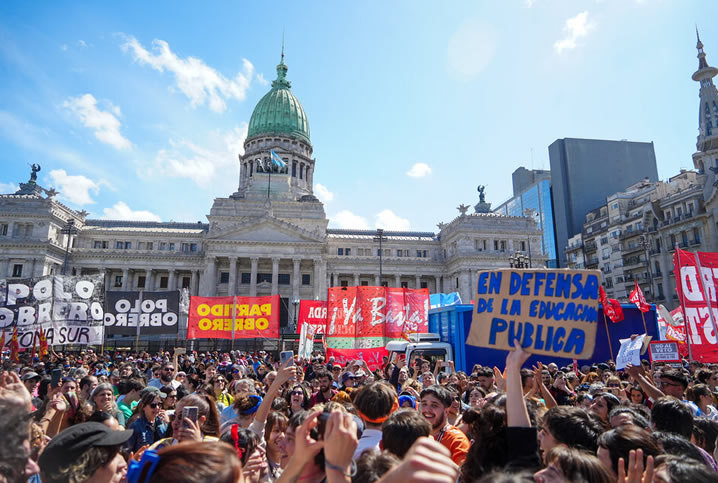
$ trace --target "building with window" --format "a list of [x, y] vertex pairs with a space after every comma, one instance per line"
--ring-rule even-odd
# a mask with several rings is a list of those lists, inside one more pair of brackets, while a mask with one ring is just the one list
[[[174, 290], [185, 287], [193, 295], [281, 295], [280, 325], [286, 330], [294, 319], [293, 299], [326, 299], [327, 287], [347, 285], [384, 285], [392, 287], [427, 288], [432, 292], [459, 292], [464, 300], [472, 301], [478, 270], [509, 267], [509, 257], [518, 251], [532, 251], [534, 267], [545, 266], [538, 226], [532, 218], [491, 213], [482, 196], [473, 213], [463, 203], [451, 221], [438, 224], [439, 232], [410, 232], [330, 229], [323, 205], [313, 194], [313, 179], [316, 165], [307, 117], [286, 76], [288, 70], [282, 56], [272, 88], [258, 103], [251, 117], [240, 163], [237, 191], [228, 196], [215, 198], [205, 222], [190, 223], [123, 221], [91, 219], [55, 200], [56, 191], [43, 189], [35, 182], [35, 175], [14, 194], [0, 195], [0, 278], [29, 278], [62, 271], [67, 251], [67, 273], [83, 274], [104, 273], [107, 290]], [[283, 161], [272, 162], [272, 151]], [[65, 230], [71, 220], [73, 230]]]
[[[508, 216], [526, 216], [534, 219], [541, 233], [540, 255], [547, 257], [547, 266], [553, 268], [558, 267], [558, 261], [554, 221], [554, 214], [551, 191], [551, 178], [550, 171], [544, 170], [529, 170], [521, 166], [512, 174], [513, 188], [513, 197], [500, 205], [493, 212]], [[533, 258], [533, 254], [528, 254]]]
[[549, 147], [554, 216], [559, 259], [558, 264], [562, 267], [566, 267], [565, 250], [569, 239], [582, 231], [586, 214], [606, 201], [606, 197], [623, 190], [645, 178], [652, 182], [658, 181], [656, 159], [653, 143], [566, 138], [554, 141]]

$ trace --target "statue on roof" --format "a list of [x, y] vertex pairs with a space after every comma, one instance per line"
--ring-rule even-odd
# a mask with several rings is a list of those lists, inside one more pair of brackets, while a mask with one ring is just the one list
[[466, 205], [462, 203], [457, 208], [457, 209], [463, 217], [467, 212], [470, 206], [471, 205]]
[[31, 171], [30, 181], [31, 183], [35, 183], [37, 179], [37, 172], [41, 171], [41, 166], [38, 164], [32, 164], [31, 167], [32, 173]]
[[477, 188], [479, 195], [479, 201], [474, 207], [476, 213], [489, 213], [490, 211], [491, 203], [487, 203], [485, 200], [485, 186], [480, 184]]

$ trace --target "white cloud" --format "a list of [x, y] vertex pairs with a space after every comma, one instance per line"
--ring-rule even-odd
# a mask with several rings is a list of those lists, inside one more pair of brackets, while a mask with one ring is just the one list
[[94, 130], [95, 137], [102, 142], [110, 145], [119, 150], [125, 149], [129, 149], [132, 145], [129, 140], [120, 133], [121, 124], [116, 115], [120, 115], [120, 108], [109, 103], [109, 110], [113, 112], [100, 110], [97, 105], [97, 101], [92, 94], [87, 93], [79, 97], [74, 98], [70, 98], [63, 103], [63, 107], [72, 111], [86, 127]]
[[59, 193], [59, 197], [67, 200], [77, 205], [81, 206], [96, 203], [92, 198], [92, 194], [96, 195], [99, 194], [100, 184], [82, 175], [68, 175], [66, 171], [62, 169], [49, 171], [49, 175], [53, 185]]
[[450, 75], [457, 80], [466, 81], [474, 79], [490, 62], [496, 49], [497, 35], [493, 27], [475, 18], [466, 21], [451, 37], [448, 44], [448, 67]]
[[350, 229], [369, 229], [369, 225], [366, 219], [347, 210], [342, 210], [331, 217], [331, 223], [335, 225], [339, 228]]
[[395, 231], [407, 231], [411, 228], [408, 219], [402, 218], [397, 215], [390, 209], [385, 209], [377, 214], [375, 218], [376, 224], [376, 228], [380, 228]]
[[17, 185], [11, 182], [8, 183], [0, 182], [0, 194], [14, 194], [19, 188]]
[[316, 183], [313, 190], [315, 195], [324, 203], [328, 203], [334, 199], [334, 194], [327, 188], [323, 185], [319, 183]]
[[81, 39], [77, 41], [78, 46], [84, 48], [88, 47], [88, 44], [83, 40]]
[[554, 43], [554, 48], [559, 55], [565, 50], [570, 50], [576, 48], [576, 41], [581, 38], [585, 37], [591, 30], [595, 28], [595, 23], [589, 21], [588, 17], [589, 13], [588, 11], [583, 11], [575, 16], [567, 19], [563, 30], [566, 34], [564, 38]]
[[525, 4], [527, 8], [530, 8], [535, 4], [536, 0], [525, 0]]
[[153, 164], [148, 166], [143, 162], [138, 170], [139, 176], [144, 177], [164, 176], [190, 179], [202, 188], [215, 187], [216, 182], [230, 181], [235, 184], [234, 174], [228, 177], [227, 172], [236, 173], [239, 155], [244, 153], [243, 144], [247, 134], [248, 126], [246, 122], [225, 132], [211, 131], [205, 140], [205, 145], [200, 145], [192, 141], [184, 139], [177, 141], [171, 139], [169, 148], [158, 151]]
[[418, 178], [426, 176], [432, 174], [432, 169], [428, 164], [424, 163], [415, 163], [411, 168], [406, 174], [411, 177]]
[[124, 52], [130, 51], [137, 62], [148, 65], [159, 72], [169, 71], [174, 74], [176, 85], [190, 100], [193, 107], [206, 104], [215, 112], [223, 112], [226, 108], [226, 100], [234, 98], [241, 101], [245, 99], [255, 68], [249, 60], [243, 59], [243, 71], [238, 73], [234, 79], [229, 79], [207, 65], [203, 60], [193, 57], [181, 58], [172, 52], [166, 41], [156, 39], [152, 43], [154, 53], [148, 52], [135, 37], [130, 37], [121, 47]]
[[162, 221], [158, 215], [146, 210], [132, 210], [124, 201], [119, 201], [110, 208], [104, 208], [102, 218], [104, 219], [119, 220], [148, 221]]
[[269, 82], [264, 76], [262, 73], [258, 73], [256, 77], [257, 81], [262, 85], [265, 86], [269, 84]]

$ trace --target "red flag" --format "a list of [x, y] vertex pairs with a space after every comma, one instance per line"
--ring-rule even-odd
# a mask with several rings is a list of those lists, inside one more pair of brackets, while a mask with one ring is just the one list
[[651, 305], [647, 303], [644, 295], [637, 282], [634, 279], [635, 285], [635, 289], [630, 293], [629, 300], [637, 306], [641, 312], [647, 312], [651, 310]]
[[0, 354], [3, 352], [5, 344], [5, 328], [3, 328], [2, 336], [0, 339]]
[[613, 299], [608, 299], [603, 287], [599, 287], [599, 299], [603, 307], [603, 310], [605, 314], [612, 322], [616, 323], [621, 321], [625, 318], [620, 304], [617, 300]]
[[36, 342], [34, 336], [33, 339], [31, 355], [31, 360], [35, 360], [34, 359], [36, 355]]
[[12, 362], [19, 362], [19, 345], [17, 333], [17, 327], [15, 327], [13, 332], [9, 346], [11, 352], [10, 357]]
[[39, 352], [39, 356], [41, 360], [48, 355], [48, 345], [46, 336], [42, 327], [41, 325], [40, 329]]

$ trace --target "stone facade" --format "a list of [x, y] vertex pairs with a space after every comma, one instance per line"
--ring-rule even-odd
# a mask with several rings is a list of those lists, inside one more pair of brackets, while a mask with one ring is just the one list
[[[244, 142], [244, 154], [240, 155], [238, 190], [227, 197], [216, 198], [204, 223], [144, 222], [87, 219], [87, 214], [71, 209], [54, 199], [56, 192], [38, 187], [33, 179], [15, 194], [0, 195], [0, 278], [23, 278], [61, 272], [67, 247], [69, 274], [104, 273], [108, 290], [174, 290], [187, 287], [192, 295], [281, 295], [281, 326], [292, 325], [295, 299], [326, 299], [327, 287], [346, 285], [386, 285], [392, 287], [427, 288], [432, 292], [459, 292], [463, 300], [471, 301], [478, 270], [509, 267], [509, 257], [519, 251], [532, 253], [533, 267], [545, 266], [546, 257], [541, 254], [540, 231], [533, 219], [492, 214], [482, 197], [471, 215], [466, 204], [458, 208], [460, 215], [448, 223], [439, 223], [439, 232], [383, 232], [381, 258], [376, 231], [330, 229], [323, 205], [313, 194], [314, 159], [306, 119], [299, 123], [290, 116], [279, 119], [287, 126], [272, 133], [266, 130], [274, 124], [264, 117], [261, 124], [250, 125], [250, 136]], [[298, 105], [284, 77], [286, 65], [278, 65], [279, 76], [272, 89], [284, 91], [262, 101], [263, 112], [274, 113], [272, 102], [284, 102], [290, 97], [294, 106]], [[76, 233], [67, 235], [60, 232], [72, 220]], [[307, 126], [297, 136], [288, 131], [295, 125]], [[273, 153], [286, 164], [272, 163]]]

